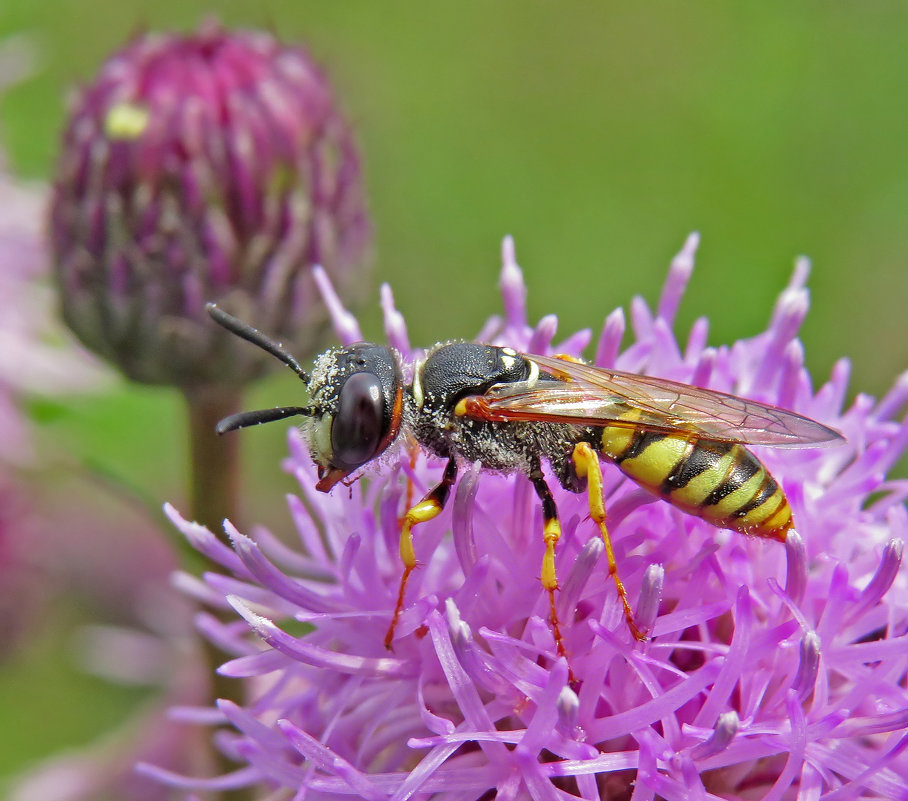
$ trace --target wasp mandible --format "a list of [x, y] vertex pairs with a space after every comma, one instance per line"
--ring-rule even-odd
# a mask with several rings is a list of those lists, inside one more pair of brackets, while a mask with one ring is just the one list
[[525, 473], [542, 504], [545, 548], [540, 580], [549, 598], [552, 629], [559, 653], [565, 653], [555, 602], [555, 547], [562, 533], [555, 501], [541, 468], [544, 459], [563, 488], [574, 493], [587, 492], [590, 515], [601, 531], [611, 575], [632, 634], [643, 641], [621, 579], [606, 524], [600, 457], [614, 463], [636, 483], [681, 510], [722, 528], [784, 542], [794, 520], [784, 491], [746, 444], [782, 447], [810, 447], [841, 439], [839, 432], [805, 417], [770, 405], [669, 380], [590, 366], [573, 358], [520, 353], [506, 347], [460, 342], [437, 344], [414, 367], [412, 384], [405, 385], [399, 357], [391, 348], [364, 342], [328, 350], [317, 358], [310, 374], [277, 342], [211, 303], [208, 312], [219, 325], [275, 356], [294, 371], [308, 388], [310, 403], [234, 414], [218, 423], [218, 433], [299, 415], [310, 420], [305, 430], [311, 455], [318, 468], [317, 490], [325, 492], [375, 458], [404, 435], [447, 462], [440, 482], [404, 515], [399, 549], [404, 569], [384, 645], [391, 647], [410, 575], [417, 564], [413, 546], [412, 527], [437, 517], [447, 502], [461, 462], [478, 463], [487, 470]]

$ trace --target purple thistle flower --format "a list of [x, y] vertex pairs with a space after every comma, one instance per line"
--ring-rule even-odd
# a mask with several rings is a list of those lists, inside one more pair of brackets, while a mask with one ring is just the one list
[[213, 331], [202, 308], [206, 301], [219, 300], [284, 339], [311, 348], [328, 324], [308, 268], [316, 262], [325, 266], [342, 295], [361, 291], [363, 256], [369, 233], [358, 159], [349, 127], [340, 114], [329, 83], [302, 48], [286, 46], [264, 31], [225, 32], [217, 23], [206, 23], [193, 35], [153, 34], [141, 35], [111, 57], [73, 103], [64, 136], [51, 212], [54, 259], [67, 323], [87, 346], [115, 363], [133, 380], [188, 386], [243, 383], [262, 370], [265, 360], [233, 345]]
[[0, 440], [5, 444], [0, 453], [0, 467], [31, 460], [30, 425], [21, 407], [24, 398], [34, 394], [52, 395], [65, 392], [95, 390], [108, 381], [109, 377], [89, 354], [65, 341], [63, 327], [56, 318], [53, 293], [44, 281], [47, 261], [41, 230], [42, 207], [46, 200], [45, 187], [23, 183], [2, 167], [3, 153], [0, 149], [0, 207], [5, 211], [0, 217], [0, 295], [4, 303], [0, 327]]
[[[31, 629], [39, 609], [47, 602], [48, 590], [43, 584], [42, 567], [46, 561], [41, 534], [44, 510], [37, 510], [32, 489], [21, 479], [20, 468], [35, 467], [38, 461], [33, 445], [33, 426], [23, 405], [29, 396], [98, 389], [108, 377], [86, 353], [64, 342], [62, 329], [53, 312], [52, 294], [42, 281], [47, 263], [41, 230], [42, 209], [46, 202], [46, 187], [21, 181], [14, 175], [0, 145], [0, 273], [0, 297], [4, 301], [0, 321], [0, 514], [0, 660], [8, 656]], [[0, 94], [32, 71], [35, 55], [29, 39], [19, 36], [0, 40]]]
[[[0, 296], [3, 300], [3, 314], [0, 318], [0, 442], [0, 471], [32, 459], [30, 423], [22, 409], [22, 400], [30, 394], [48, 394], [97, 388], [105, 378], [99, 367], [85, 352], [64, 344], [61, 327], [55, 318], [52, 293], [43, 283], [48, 261], [42, 230], [43, 209], [47, 201], [47, 187], [38, 183], [27, 183], [15, 176], [0, 145], [0, 257]], [[35, 57], [30, 41], [20, 36], [0, 40], [0, 94], [32, 71]]]
[[[245, 683], [246, 705], [222, 701], [217, 710], [182, 708], [175, 713], [186, 722], [220, 725], [218, 747], [243, 766], [234, 774], [212, 779], [188, 779], [145, 764], [141, 770], [187, 792], [264, 782], [281, 798], [454, 799], [765, 799], [908, 798], [908, 689], [908, 583], [899, 571], [908, 524], [908, 482], [885, 477], [908, 444], [908, 373], [879, 402], [861, 394], [846, 408], [848, 362], [837, 362], [829, 381], [814, 392], [796, 335], [807, 309], [807, 262], [800, 260], [765, 332], [727, 347], [707, 347], [707, 321], [698, 320], [682, 343], [671, 330], [692, 266], [698, 238], [694, 234], [674, 261], [655, 312], [639, 297], [631, 302], [632, 345], [621, 351], [626, 319], [620, 309], [608, 315], [594, 351], [597, 364], [699, 384], [784, 406], [841, 430], [848, 442], [838, 448], [760, 451], [792, 503], [796, 527], [784, 545], [722, 531], [657, 500], [609, 466], [604, 467], [606, 506], [620, 570], [649, 642], [633, 641], [603, 563], [603, 544], [583, 497], [555, 490], [564, 530], [556, 555], [561, 587], [558, 603], [570, 665], [557, 656], [540, 577], [542, 516], [531, 484], [521, 475], [500, 475], [466, 467], [445, 512], [415, 530], [420, 568], [412, 578], [392, 653], [382, 644], [401, 574], [397, 548], [406, 476], [423, 493], [439, 479], [442, 462], [399, 452], [349, 489], [326, 496], [315, 492], [316, 470], [299, 430], [290, 431], [287, 468], [300, 482], [302, 496], [287, 498], [301, 550], [288, 547], [263, 528], [245, 535], [226, 523], [232, 549], [169, 507], [166, 512], [195, 547], [230, 573], [178, 578], [184, 590], [221, 611], [236, 610], [242, 620], [225, 622], [203, 614], [199, 628], [234, 657], [220, 671]], [[556, 343], [556, 317], [528, 326], [523, 281], [508, 238], [501, 281], [505, 315], [489, 322], [479, 338], [530, 352], [579, 354], [593, 339], [587, 330]], [[388, 288], [381, 293], [388, 338], [407, 360], [415, 357]], [[349, 319], [338, 320], [341, 339], [357, 335]]]

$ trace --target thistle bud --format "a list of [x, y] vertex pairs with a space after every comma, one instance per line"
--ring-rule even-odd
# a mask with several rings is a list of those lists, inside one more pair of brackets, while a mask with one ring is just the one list
[[205, 301], [218, 301], [250, 322], [299, 348], [313, 348], [326, 318], [308, 268], [321, 263], [343, 293], [363, 284], [360, 272], [369, 231], [358, 162], [350, 130], [338, 111], [331, 87], [303, 49], [280, 44], [272, 35], [256, 31], [227, 32], [210, 22], [193, 35], [149, 34], [138, 37], [109, 59], [73, 103], [64, 136], [51, 208], [53, 254], [66, 322], [86, 345], [116, 364], [133, 380], [182, 386], [243, 383], [263, 369], [263, 359], [212, 325], [204, 312]]

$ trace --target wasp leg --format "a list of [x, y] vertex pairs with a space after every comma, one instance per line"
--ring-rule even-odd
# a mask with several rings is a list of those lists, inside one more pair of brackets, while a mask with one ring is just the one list
[[398, 595], [391, 622], [384, 639], [385, 647], [390, 650], [399, 618], [403, 608], [406, 587], [410, 575], [417, 565], [413, 543], [412, 526], [434, 519], [443, 509], [449, 497], [451, 488], [456, 480], [457, 468], [455, 460], [451, 458], [447, 463], [441, 482], [437, 485], [418, 503], [408, 510], [404, 518], [400, 538], [400, 556], [404, 566], [404, 571], [400, 582]]
[[640, 641], [647, 640], [646, 633], [640, 630], [635, 622], [633, 612], [630, 606], [626, 590], [619, 576], [617, 564], [613, 548], [606, 524], [606, 514], [603, 497], [602, 474], [598, 456], [587, 442], [581, 442], [575, 446], [572, 456], [577, 474], [580, 478], [587, 478], [589, 506], [591, 518], [598, 524], [604, 541], [608, 561], [609, 575], [614, 581], [619, 598], [622, 604], [627, 624], [634, 638]]
[[555, 592], [558, 588], [555, 561], [555, 547], [561, 536], [561, 527], [555, 502], [551, 492], [543, 476], [538, 462], [529, 477], [542, 504], [545, 548], [541, 574], [541, 582], [549, 597], [551, 623], [558, 654], [567, 658], [556, 607]]
[[[413, 505], [413, 482], [408, 474], [406, 480], [405, 499], [404, 508], [409, 511]], [[408, 445], [408, 452], [411, 471], [415, 469], [419, 449], [415, 441], [411, 441]], [[406, 516], [405, 514], [398, 517], [398, 525], [402, 527], [405, 525]]]

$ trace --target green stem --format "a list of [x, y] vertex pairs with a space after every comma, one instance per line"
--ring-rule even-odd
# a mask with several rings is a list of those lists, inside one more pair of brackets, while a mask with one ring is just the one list
[[[187, 401], [190, 444], [190, 470], [191, 510], [193, 519], [207, 527], [223, 541], [230, 544], [223, 530], [223, 520], [228, 519], [235, 524], [239, 524], [240, 469], [239, 446], [240, 438], [235, 436], [220, 437], [214, 432], [218, 420], [239, 410], [241, 394], [238, 389], [227, 387], [194, 387], [183, 392]], [[211, 678], [210, 694], [212, 699], [227, 699], [243, 705], [242, 683], [218, 674], [217, 669], [225, 660], [225, 655], [203, 637], [201, 644]], [[239, 766], [216, 750], [213, 755], [218, 773], [227, 773], [237, 770]], [[226, 801], [246, 801], [253, 798], [253, 788], [227, 791], [219, 796]], [[221, 570], [219, 566], [209, 565], [209, 569]]]
[[240, 474], [239, 465], [239, 436], [218, 437], [214, 428], [220, 419], [237, 411], [240, 404], [240, 391], [227, 387], [203, 387], [186, 390], [189, 418], [191, 473], [191, 508], [194, 519], [207, 527], [224, 541], [223, 522], [225, 517], [238, 524]]

